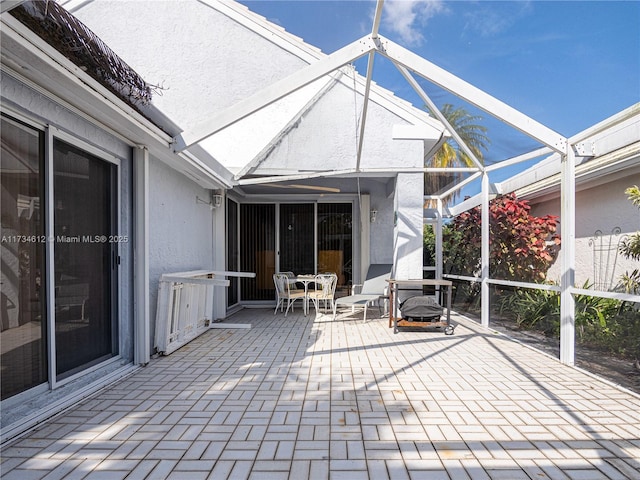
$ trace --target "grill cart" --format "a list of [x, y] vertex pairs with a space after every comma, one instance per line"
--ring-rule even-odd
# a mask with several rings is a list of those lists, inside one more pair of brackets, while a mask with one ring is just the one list
[[[453, 335], [455, 327], [450, 321], [452, 281], [424, 279], [404, 280], [392, 279], [388, 281], [390, 285], [390, 310], [389, 327], [394, 326], [394, 333], [398, 332], [398, 327], [429, 328], [443, 328], [445, 335]], [[446, 295], [446, 320], [441, 320], [445, 309], [431, 296], [422, 295], [424, 286], [430, 286], [435, 288], [437, 297], [441, 299]]]

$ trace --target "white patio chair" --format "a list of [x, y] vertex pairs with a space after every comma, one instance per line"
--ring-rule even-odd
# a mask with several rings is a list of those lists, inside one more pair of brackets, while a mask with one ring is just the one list
[[276, 297], [277, 303], [274, 312], [275, 316], [279, 306], [282, 313], [284, 306], [284, 301], [287, 300], [287, 306], [285, 312], [285, 318], [290, 308], [293, 310], [295, 300], [300, 299], [304, 306], [305, 296], [305, 292], [301, 290], [296, 290], [291, 288], [290, 279], [286, 274], [281, 273], [272, 274], [273, 276], [276, 292]]
[[303, 289], [299, 288], [298, 284], [296, 280], [296, 275], [291, 271], [281, 271], [280, 273], [285, 275], [289, 278], [288, 279], [290, 286], [290, 291], [303, 291]]
[[315, 289], [308, 292], [308, 298], [313, 302], [317, 313], [321, 300], [324, 304], [324, 310], [327, 311], [327, 301], [333, 311], [333, 305], [338, 278], [336, 273], [329, 273], [327, 274], [320, 274], [316, 275], [314, 281]]

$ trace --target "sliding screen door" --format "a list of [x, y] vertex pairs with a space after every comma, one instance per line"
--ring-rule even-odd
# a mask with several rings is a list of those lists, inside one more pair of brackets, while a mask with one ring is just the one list
[[338, 277], [338, 287], [343, 288], [352, 283], [352, 247], [353, 243], [352, 228], [352, 205], [348, 203], [319, 203], [318, 207], [317, 228], [317, 239], [318, 261], [317, 272], [322, 273], [329, 272], [336, 273]]
[[56, 375], [61, 379], [117, 354], [117, 335], [115, 319], [117, 240], [114, 236], [116, 229], [116, 166], [89, 154], [67, 143], [56, 139], [54, 143], [53, 161], [54, 189], [54, 232], [56, 240], [54, 247]]
[[275, 296], [275, 288], [273, 280], [273, 274], [275, 270], [276, 241], [275, 236], [275, 204], [242, 204], [240, 211], [240, 259], [241, 271], [256, 272], [256, 278], [240, 278], [242, 300], [251, 301], [272, 300]]
[[281, 204], [280, 209], [280, 220], [279, 271], [290, 271], [296, 274], [315, 274], [314, 209], [314, 204]]

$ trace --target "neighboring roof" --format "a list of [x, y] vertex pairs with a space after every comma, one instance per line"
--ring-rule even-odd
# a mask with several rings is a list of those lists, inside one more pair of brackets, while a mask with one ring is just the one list
[[[640, 173], [640, 103], [633, 106], [574, 136], [572, 140], [580, 147], [577, 152], [575, 177], [578, 187], [596, 179], [601, 182], [611, 179]], [[515, 192], [518, 197], [531, 199], [541, 197], [553, 192], [559, 195], [561, 161], [559, 154], [553, 154], [534, 166], [498, 184], [498, 190], [503, 193]]]
[[[616, 180], [622, 177], [629, 177], [640, 174], [640, 102], [599, 123], [579, 133], [568, 139], [570, 144], [575, 146], [576, 154], [575, 180], [577, 189]], [[533, 200], [549, 196], [556, 197], [560, 195], [561, 173], [561, 157], [557, 152], [544, 158], [531, 167], [502, 182], [491, 184], [491, 196], [514, 192], [518, 198]], [[481, 193], [466, 199], [449, 209], [449, 213], [454, 216], [481, 204]]]

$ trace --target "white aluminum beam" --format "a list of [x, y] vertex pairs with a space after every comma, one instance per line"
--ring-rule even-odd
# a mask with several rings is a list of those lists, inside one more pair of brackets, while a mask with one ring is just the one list
[[381, 46], [378, 51], [393, 62], [403, 66], [431, 82], [474, 105], [511, 126], [558, 152], [565, 153], [567, 148], [567, 141], [565, 137], [536, 121], [510, 106], [414, 53], [383, 37], [379, 37]]
[[240, 101], [226, 110], [194, 127], [191, 131], [185, 132], [175, 139], [176, 143], [175, 147], [176, 151], [181, 151], [267, 106], [347, 64], [367, 54], [376, 48], [370, 36], [366, 36], [329, 55], [325, 58], [309, 65], [281, 80]]
[[441, 280], [443, 275], [444, 267], [443, 258], [443, 216], [444, 208], [443, 203], [441, 199], [437, 199], [437, 212], [438, 212], [436, 224], [435, 241], [436, 239], [435, 252], [436, 273], [435, 277], [437, 280]]
[[639, 114], [640, 114], [640, 101], [630, 107], [579, 133], [569, 138], [569, 144], [575, 144], [588, 139], [594, 136]]
[[149, 273], [149, 155], [147, 147], [134, 147], [133, 154], [134, 210], [134, 299], [134, 364], [139, 365], [147, 365], [150, 360], [150, 303], [149, 290], [150, 286]]
[[378, 33], [382, 15], [384, 0], [378, 0], [377, 3], [375, 12], [374, 17], [371, 36], [374, 40], [378, 38]]
[[444, 198], [455, 192], [459, 190], [476, 179], [483, 173], [481, 172], [476, 172], [466, 179], [459, 182], [454, 186], [450, 189], [444, 192], [440, 196], [440, 198]]
[[543, 156], [552, 152], [550, 148], [546, 147], [542, 147], [533, 151], [504, 160], [498, 162], [490, 166], [487, 166], [485, 170], [488, 172], [490, 172], [536, 158]]
[[371, 87], [375, 54], [372, 50], [368, 55], [368, 59], [366, 79], [365, 88], [362, 111], [360, 122], [360, 127], [357, 150], [356, 161], [356, 170], [360, 169], [361, 158], [364, 140], [364, 136], [366, 125], [367, 112], [368, 108], [368, 103]]
[[449, 132], [461, 148], [478, 168], [482, 170], [484, 167], [481, 161], [477, 158], [443, 114], [442, 114], [437, 106], [420, 86], [408, 70], [404, 67], [395, 63], [394, 64], [406, 80], [410, 85], [427, 105], [435, 116], [446, 126]]
[[239, 179], [237, 183], [241, 186], [246, 185], [265, 184], [289, 181], [293, 181], [342, 175], [357, 173], [355, 169], [345, 169], [343, 170], [338, 170], [317, 172], [301, 174], [283, 175], [278, 176], [260, 177], [243, 179]]

